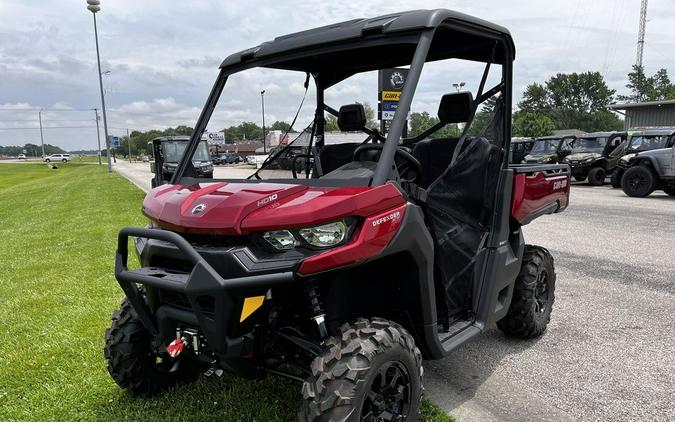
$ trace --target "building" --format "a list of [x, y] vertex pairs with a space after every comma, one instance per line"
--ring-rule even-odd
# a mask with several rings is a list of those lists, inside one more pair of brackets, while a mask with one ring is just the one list
[[671, 127], [675, 126], [675, 100], [665, 100], [661, 101], [655, 101], [638, 103], [618, 104], [611, 104], [609, 108], [618, 113], [624, 115], [624, 128], [627, 129], [639, 127]]

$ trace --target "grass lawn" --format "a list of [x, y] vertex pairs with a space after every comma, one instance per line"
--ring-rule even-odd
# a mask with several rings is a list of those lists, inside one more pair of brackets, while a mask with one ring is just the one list
[[[122, 294], [113, 276], [113, 260], [118, 228], [127, 225], [143, 226], [145, 222], [139, 210], [144, 193], [116, 174], [107, 174], [105, 167], [72, 162], [52, 171], [42, 164], [0, 164], [0, 299], [0, 325], [3, 337], [0, 341], [0, 420], [181, 420], [284, 421], [295, 420], [300, 401], [299, 384], [274, 377], [256, 383], [226, 375], [221, 379], [201, 380], [193, 385], [176, 389], [152, 399], [131, 398], [115, 385], [106, 370], [102, 353], [104, 332], [112, 312], [118, 307]], [[440, 422], [453, 420], [426, 401], [423, 405], [423, 420]]]

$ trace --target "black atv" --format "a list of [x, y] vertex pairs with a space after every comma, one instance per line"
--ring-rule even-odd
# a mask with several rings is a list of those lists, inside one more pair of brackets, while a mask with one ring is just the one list
[[572, 135], [566, 136], [549, 136], [536, 138], [536, 139], [529, 153], [524, 158], [522, 163], [527, 164], [544, 164], [561, 163], [563, 158], [570, 154], [572, 149], [572, 143], [576, 137]]
[[[148, 144], [151, 149], [154, 161], [150, 163], [151, 171], [154, 175], [151, 181], [152, 188], [169, 182], [171, 179], [190, 141], [190, 137], [184, 136], [164, 136], [153, 139]], [[209, 154], [208, 144], [206, 140], [202, 140], [199, 144], [193, 159], [193, 163], [197, 177], [208, 178], [213, 178], [213, 163]]]
[[[527, 339], [543, 335], [550, 319], [555, 296], [556, 276], [552, 255], [543, 247], [525, 244], [522, 226], [542, 215], [560, 212], [568, 206], [570, 173], [568, 165], [509, 165], [514, 44], [506, 28], [460, 13], [442, 9], [413, 11], [350, 21], [284, 36], [226, 57], [170, 185], [149, 191], [141, 209], [150, 221], [149, 228], [124, 228], [119, 233], [114, 274], [126, 296], [105, 335], [105, 355], [111, 377], [130, 394], [148, 395], [225, 369], [253, 379], [272, 374], [298, 381], [303, 400], [299, 415], [302, 421], [413, 421], [418, 418], [423, 379], [422, 359], [439, 359], [495, 324], [507, 335]], [[200, 179], [195, 159], [204, 130], [231, 75], [259, 67], [294, 75], [315, 93], [307, 148], [301, 171], [281, 169], [276, 160], [288, 157], [283, 148], [273, 153], [249, 179]], [[367, 71], [410, 65], [388, 134], [369, 127], [363, 105], [356, 103], [334, 108], [325, 103], [325, 91]], [[484, 62], [475, 92], [438, 93], [438, 123], [414, 137], [403, 138], [403, 128], [426, 61]], [[327, 145], [324, 140], [327, 113], [336, 117], [340, 131], [362, 133], [362, 142]], [[495, 105], [490, 119], [469, 137], [476, 110], [491, 97]], [[431, 139], [436, 132], [459, 122], [465, 128], [460, 136]], [[127, 268], [130, 237], [142, 268]]]
[[535, 141], [533, 138], [521, 137], [515, 137], [511, 139], [511, 143], [510, 158], [509, 162], [513, 164], [518, 164], [522, 163], [524, 159], [530, 152], [533, 146]]
[[593, 132], [576, 138], [573, 143], [571, 153], [562, 160], [562, 162], [568, 164], [571, 169], [573, 178], [578, 181], [583, 181], [587, 180], [590, 185], [596, 186], [603, 185], [607, 176], [612, 173], [617, 166], [620, 157], [624, 155], [627, 132]]

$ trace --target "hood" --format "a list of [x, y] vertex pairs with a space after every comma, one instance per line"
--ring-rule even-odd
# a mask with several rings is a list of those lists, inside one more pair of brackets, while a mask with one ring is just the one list
[[593, 159], [598, 159], [602, 157], [602, 154], [593, 152], [581, 152], [577, 153], [574, 153], [569, 155], [563, 159], [563, 162], [584, 161], [584, 160]]
[[553, 162], [557, 162], [557, 154], [529, 154], [525, 156], [524, 161], [527, 162], [546, 163]]
[[195, 184], [190, 186], [172, 185], [163, 185], [150, 191], [143, 202], [143, 213], [161, 227], [176, 231], [199, 233], [239, 235], [251, 232], [282, 228], [305, 227], [324, 223], [351, 216], [367, 217], [405, 203], [404, 195], [392, 184], [370, 187], [313, 187], [297, 184], [265, 183], [238, 183], [216, 182]]

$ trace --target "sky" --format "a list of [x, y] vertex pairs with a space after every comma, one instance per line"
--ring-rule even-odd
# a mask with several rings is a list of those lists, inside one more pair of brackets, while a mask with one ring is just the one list
[[[365, 18], [410, 9], [412, 2], [397, 0], [374, 0], [357, 2], [238, 0], [142, 0], [101, 0], [101, 11], [97, 15], [102, 63], [106, 102], [110, 134], [123, 135], [129, 130], [144, 130], [181, 125], [193, 126], [215, 79], [220, 63], [226, 56], [281, 35], [355, 18]], [[44, 141], [69, 150], [97, 148], [94, 109], [101, 106], [97, 73], [92, 14], [86, 9], [86, 0], [0, 0], [0, 145], [20, 145], [40, 142], [38, 110], [42, 111]], [[611, 89], [625, 94], [626, 76], [635, 60], [640, 0], [524, 0], [428, 1], [414, 2], [416, 8], [449, 8], [500, 24], [510, 30], [517, 48], [514, 69], [515, 104], [528, 83], [542, 82], [559, 72], [601, 71]], [[260, 90], [265, 90], [265, 122], [291, 120], [302, 98], [304, 76], [287, 72], [254, 69], [230, 78], [208, 130], [215, 130], [247, 120], [261, 124]], [[647, 74], [666, 67], [672, 75], [675, 67], [675, 11], [670, 0], [651, 0], [649, 4], [644, 59]], [[456, 64], [451, 68], [436, 64], [426, 67], [411, 110], [435, 112], [441, 93], [452, 92], [451, 82], [465, 81], [474, 92], [483, 67], [472, 64]], [[377, 102], [376, 75], [369, 74], [346, 81], [327, 92], [327, 102], [336, 108], [355, 101]], [[305, 106], [298, 125], [307, 124], [312, 107]], [[313, 104], [311, 91], [305, 103]]]

